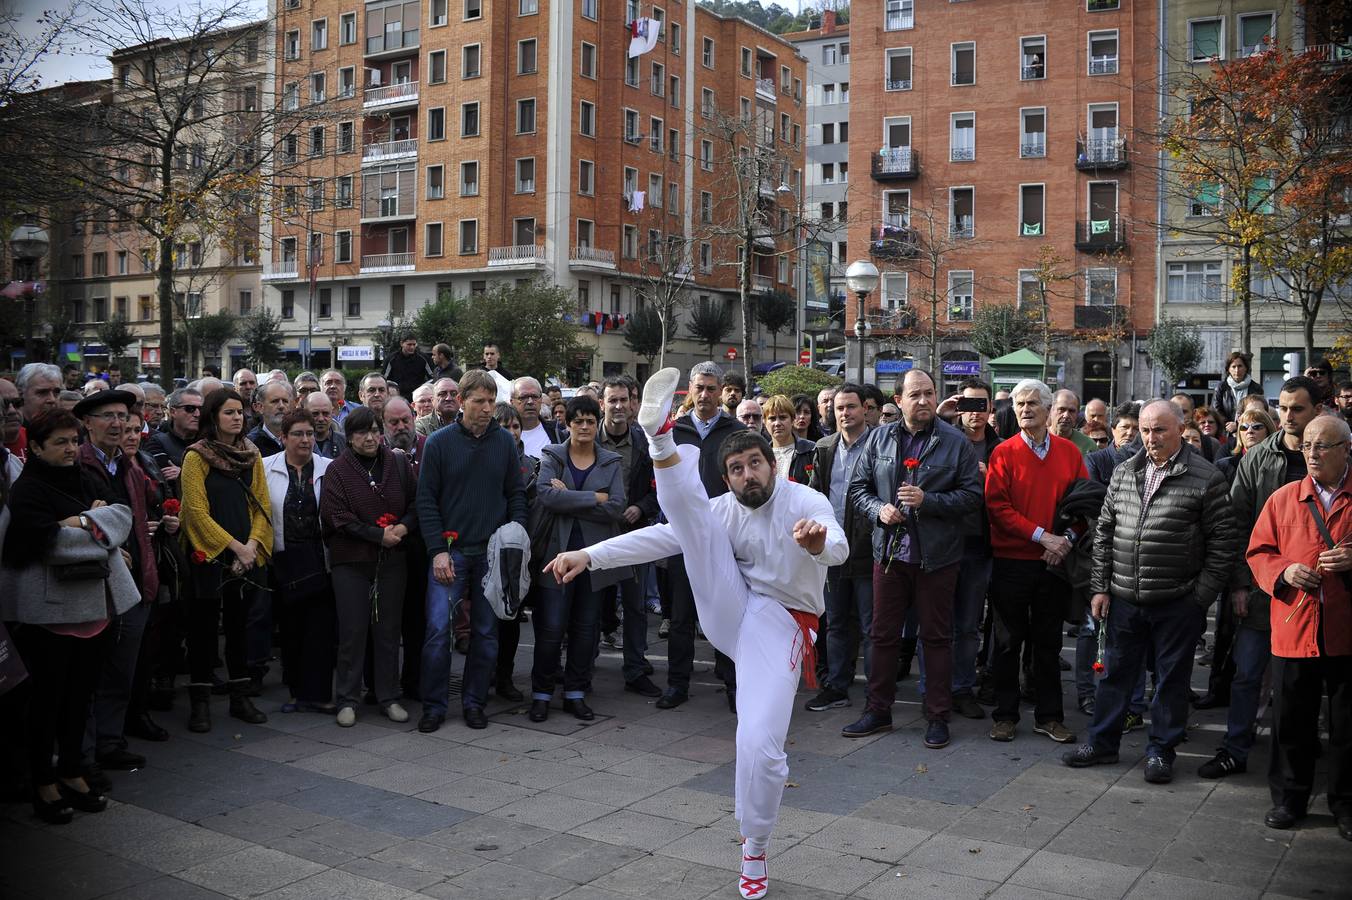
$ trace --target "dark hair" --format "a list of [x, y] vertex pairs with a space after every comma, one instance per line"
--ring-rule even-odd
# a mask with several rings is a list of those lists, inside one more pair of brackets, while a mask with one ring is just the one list
[[[831, 401], [828, 408], [833, 410], [834, 404], [834, 399], [842, 393], [854, 393], [862, 407], [865, 399], [868, 393], [868, 386], [864, 386], [851, 382], [847, 382], [833, 389]], [[794, 397], [796, 409], [796, 403], [797, 397]]]
[[1338, 391], [1348, 390], [1352, 390], [1352, 380], [1342, 380], [1335, 385]]
[[409, 340], [416, 340], [416, 336], [414, 332], [410, 330], [406, 330], [400, 334], [400, 344]]
[[285, 437], [294, 426], [298, 424], [309, 424], [313, 429], [315, 426], [314, 418], [307, 409], [299, 408], [288, 412], [282, 419], [280, 423], [280, 436]]
[[774, 455], [769, 441], [758, 432], [748, 429], [734, 432], [726, 437], [721, 445], [719, 453], [719, 469], [726, 476], [727, 468], [727, 460], [732, 456], [754, 449], [759, 449], [769, 463], [774, 465]]
[[992, 398], [994, 395], [989, 384], [980, 378], [970, 377], [961, 381], [957, 386], [959, 394], [965, 389], [984, 390], [987, 394], [987, 398]]
[[[872, 399], [879, 410], [889, 400], [886, 396], [876, 384], [871, 383], [867, 383], [861, 386], [863, 400]], [[834, 405], [832, 401], [832, 414]]]
[[1121, 404], [1114, 409], [1111, 422], [1111, 426], [1115, 428], [1121, 419], [1127, 418], [1135, 420], [1139, 422], [1139, 412], [1135, 403], [1129, 401]]
[[599, 423], [602, 417], [600, 406], [596, 399], [588, 395], [577, 395], [567, 401], [565, 409], [565, 423], [572, 423], [578, 416], [591, 414]]
[[1225, 426], [1224, 420], [1217, 411], [1208, 406], [1200, 406], [1194, 409], [1192, 418], [1195, 423], [1201, 418], [1209, 418], [1218, 431], [1223, 431]]
[[107, 367], [106, 371], [110, 372], [115, 370], [116, 371], [121, 372], [120, 365], [116, 363], [112, 363]]
[[1009, 439], [1016, 435], [1020, 430], [1012, 402], [1008, 399], [995, 401], [995, 426], [997, 434], [1003, 439]]
[[26, 425], [27, 442], [31, 444], [45, 445], [48, 438], [57, 430], [73, 430], [78, 433], [81, 427], [78, 419], [70, 412], [57, 407], [39, 415]]
[[746, 380], [741, 374], [729, 372], [723, 376], [723, 387], [731, 386], [737, 388], [745, 395], [747, 390], [747, 384]]
[[627, 376], [621, 375], [607, 376], [602, 383], [602, 393], [606, 389], [611, 388], [622, 389], [632, 395], [633, 389], [630, 384], [630, 380]]
[[1252, 372], [1251, 361], [1251, 356], [1241, 351], [1236, 350], [1231, 352], [1227, 357], [1225, 365], [1225, 372], [1228, 372], [1230, 365], [1237, 360], [1241, 361], [1244, 365], [1247, 373]]
[[1293, 393], [1304, 389], [1312, 403], [1320, 403], [1323, 394], [1311, 378], [1301, 375], [1284, 380], [1280, 388], [1280, 393]]
[[509, 403], [498, 402], [495, 408], [493, 416], [499, 425], [506, 427], [510, 422], [515, 421], [520, 422], [520, 414], [516, 408]]
[[346, 434], [352, 434], [380, 429], [379, 421], [374, 410], [366, 406], [358, 406], [350, 412], [343, 423], [343, 427]]
[[[806, 394], [797, 394], [792, 397], [792, 402], [796, 413], [805, 409], [810, 413], [810, 421], [806, 438], [813, 441], [819, 440], [823, 435], [821, 425], [820, 415], [814, 398]], [[828, 408], [828, 422], [834, 424], [833, 403]], [[861, 388], [860, 398], [862, 403], [863, 397]], [[837, 389], [833, 388], [833, 397]]]
[[1312, 369], [1321, 371], [1327, 376], [1331, 378], [1333, 370], [1332, 366], [1327, 358], [1321, 358], [1319, 362], [1312, 364], [1306, 367]]
[[239, 401], [243, 410], [247, 407], [238, 391], [231, 387], [222, 387], [205, 398], [199, 418], [199, 427], [198, 438], [204, 440], [218, 440], [218, 430], [217, 417], [222, 407], [230, 400]]

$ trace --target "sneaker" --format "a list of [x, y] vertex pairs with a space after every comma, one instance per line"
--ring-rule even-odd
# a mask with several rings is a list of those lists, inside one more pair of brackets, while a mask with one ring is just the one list
[[841, 735], [847, 738], [860, 738], [886, 731], [891, 731], [893, 727], [892, 719], [889, 715], [881, 714], [870, 711], [866, 711], [857, 721], [842, 728]]
[[646, 434], [658, 434], [668, 429], [674, 393], [680, 381], [681, 371], [671, 366], [660, 370], [649, 377], [642, 390], [642, 400], [635, 420]]
[[1146, 759], [1144, 774], [1145, 781], [1154, 784], [1166, 784], [1172, 781], [1172, 764], [1157, 756], [1151, 756]]
[[955, 695], [952, 699], [953, 711], [963, 717], [973, 719], [984, 719], [986, 714], [982, 707], [971, 694]]
[[612, 647], [618, 651], [622, 651], [624, 647], [623, 639], [621, 634], [617, 633], [612, 636]]
[[1016, 729], [1016, 723], [1011, 721], [995, 721], [989, 733], [990, 739], [1001, 742], [1010, 742], [1014, 740]]
[[612, 649], [617, 649], [617, 639], [614, 632], [602, 633], [601, 641], [602, 645]]
[[1246, 772], [1246, 762], [1237, 760], [1225, 749], [1220, 749], [1214, 757], [1201, 765], [1198, 770], [1199, 777], [1210, 779], [1222, 778], [1229, 775], [1242, 773]]
[[1075, 734], [1069, 731], [1061, 721], [1048, 721], [1035, 724], [1034, 729], [1035, 733], [1043, 734], [1058, 743], [1069, 743], [1075, 740]]
[[653, 614], [660, 615], [661, 611], [661, 602], [659, 598], [654, 597], [646, 599], [646, 609], [648, 613]]
[[826, 686], [820, 693], [805, 704], [805, 709], [809, 711], [822, 711], [830, 709], [850, 706], [851, 702], [847, 694]]
[[1091, 717], [1095, 714], [1096, 704], [1094, 696], [1090, 696], [1078, 701], [1078, 708], [1082, 713]]
[[1092, 744], [1083, 744], [1077, 748], [1062, 755], [1061, 760], [1066, 766], [1074, 768], [1084, 768], [1096, 765], [1115, 764], [1119, 761], [1119, 755], [1115, 753], [1107, 753], [1096, 750]]
[[337, 724], [342, 727], [350, 727], [354, 725], [356, 721], [355, 709], [350, 706], [344, 706], [338, 712], [336, 718]]
[[383, 708], [384, 715], [391, 721], [397, 723], [406, 723], [409, 719], [409, 715], [405, 709], [397, 702], [392, 702]]
[[671, 627], [670, 618], [662, 618], [658, 628], [658, 637], [664, 639], [669, 637], [670, 629]]
[[1132, 732], [1144, 728], [1144, 722], [1142, 714], [1128, 712], [1124, 718], [1123, 729], [1124, 734]]
[[739, 882], [740, 897], [756, 900], [765, 897], [768, 891], [768, 873], [765, 853], [758, 856], [748, 856], [743, 852]]
[[924, 738], [924, 746], [929, 749], [940, 749], [948, 745], [950, 741], [950, 735], [948, 725], [942, 721], [937, 720], [929, 722]]

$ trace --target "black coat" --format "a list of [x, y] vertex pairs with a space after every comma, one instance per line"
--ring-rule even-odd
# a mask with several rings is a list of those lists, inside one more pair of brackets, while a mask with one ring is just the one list
[[414, 390], [431, 379], [433, 374], [433, 368], [426, 358], [419, 353], [406, 355], [401, 351], [393, 354], [388, 360], [384, 370], [386, 380], [395, 382], [399, 388], [401, 396], [411, 399]]
[[[846, 520], [843, 526], [851, 554], [844, 566], [844, 574], [853, 577], [868, 577], [872, 575], [873, 554], [872, 543], [873, 524], [857, 511], [849, 499], [849, 479], [845, 481], [846, 501]], [[831, 477], [840, 441], [840, 433], [836, 432], [821, 439], [814, 445], [813, 468], [808, 482], [809, 486], [831, 499]], [[867, 434], [860, 436], [860, 441], [867, 440]]]
[[[1223, 378], [1213, 394], [1211, 407], [1218, 412], [1224, 421], [1228, 422], [1237, 421], [1238, 399], [1235, 392]], [[1263, 391], [1261, 386], [1250, 379], [1242, 396], [1262, 395]]]
[[700, 448], [699, 468], [701, 480], [710, 499], [728, 492], [722, 473], [719, 456], [723, 441], [731, 434], [745, 429], [744, 425], [721, 410], [707, 438], [702, 439], [693, 422], [693, 413], [677, 418], [672, 428], [675, 443], [679, 445], [694, 445]]
[[[654, 472], [646, 437], [639, 426], [631, 425], [629, 429], [629, 439], [634, 456], [626, 484], [627, 505], [637, 506], [643, 513], [638, 523], [627, 527], [631, 530], [643, 527], [655, 520], [660, 513], [654, 482]], [[598, 446], [608, 447], [598, 440]]]

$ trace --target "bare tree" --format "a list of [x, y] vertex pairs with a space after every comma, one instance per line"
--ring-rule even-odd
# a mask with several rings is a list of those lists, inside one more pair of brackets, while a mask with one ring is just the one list
[[644, 242], [636, 275], [638, 286], [647, 308], [651, 309], [661, 323], [660, 344], [656, 355], [658, 368], [665, 366], [665, 353], [670, 340], [676, 335], [680, 312], [690, 309], [692, 299], [690, 290], [694, 283], [692, 260], [692, 241], [679, 234], [662, 234], [662, 210], [654, 208], [646, 219], [647, 230], [657, 237]]

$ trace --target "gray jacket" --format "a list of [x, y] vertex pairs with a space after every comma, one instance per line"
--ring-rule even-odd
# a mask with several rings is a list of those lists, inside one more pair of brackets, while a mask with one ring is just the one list
[[[1283, 434], [1280, 430], [1246, 452], [1238, 462], [1229, 495], [1242, 547], [1246, 548], [1254, 525], [1269, 497], [1285, 483], [1287, 464], [1282, 445]], [[1240, 621], [1248, 627], [1265, 631], [1270, 631], [1270, 598], [1254, 581], [1244, 554], [1240, 552], [1233, 567], [1229, 586], [1231, 590], [1248, 588], [1248, 615]]]
[[[102, 539], [81, 528], [63, 526], [46, 557], [21, 568], [0, 567], [0, 620], [39, 625], [75, 624], [107, 618], [110, 599], [115, 613], [122, 614], [141, 601], [140, 592], [118, 549], [129, 538], [132, 525], [132, 512], [126, 505], [116, 504], [85, 511], [103, 534]], [[107, 560], [110, 571], [109, 578], [58, 582], [52, 568], [57, 565], [94, 562]]]
[[[583, 546], [590, 546], [626, 531], [623, 512], [627, 505], [621, 458], [618, 453], [596, 446], [596, 461], [580, 485], [573, 484], [567, 461], [571, 439], [559, 444], [548, 445], [543, 449], [537, 484], [537, 503], [554, 516], [553, 533], [544, 559], [533, 564], [533, 570], [567, 548], [569, 537], [575, 523], [581, 527]], [[624, 568], [590, 572], [591, 585], [594, 590], [610, 586], [631, 577], [632, 569]], [[552, 575], [541, 575], [541, 583], [551, 587], [557, 587]], [[607, 493], [608, 501], [598, 506], [594, 493]], [[569, 486], [562, 490], [552, 486], [554, 478]]]
[[1226, 587], [1239, 554], [1239, 536], [1231, 510], [1225, 476], [1186, 443], [1164, 475], [1147, 508], [1143, 508], [1142, 495], [1148, 459], [1144, 450], [1116, 467], [1096, 526], [1090, 591], [1145, 606], [1157, 606], [1188, 598], [1205, 610]]
[[[926, 495], [915, 515], [921, 570], [932, 571], [959, 562], [963, 556], [966, 537], [981, 532], [980, 516], [983, 506], [983, 486], [973, 445], [962, 432], [937, 419], [929, 439], [919, 454], [920, 463], [914, 482]], [[874, 562], [882, 563], [886, 530], [879, 520], [879, 513], [886, 503], [895, 503], [898, 486], [898, 423], [890, 423], [871, 430], [855, 466], [849, 488], [849, 502], [874, 525], [872, 539]]]

